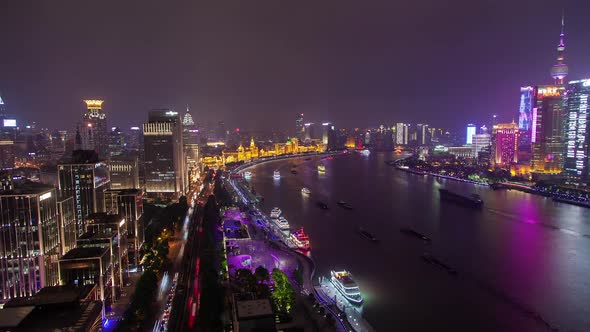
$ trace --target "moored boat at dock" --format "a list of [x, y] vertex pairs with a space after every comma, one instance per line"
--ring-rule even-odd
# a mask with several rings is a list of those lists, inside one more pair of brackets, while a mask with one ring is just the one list
[[363, 303], [363, 298], [361, 294], [360, 289], [350, 273], [345, 270], [341, 271], [337, 271], [331, 270], [331, 282], [335, 287], [347, 300], [353, 304], [359, 305]]

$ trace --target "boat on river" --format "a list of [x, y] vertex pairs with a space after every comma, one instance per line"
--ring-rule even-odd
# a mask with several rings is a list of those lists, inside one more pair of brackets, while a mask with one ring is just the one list
[[353, 304], [359, 305], [362, 304], [363, 300], [359, 287], [349, 272], [345, 270], [341, 271], [337, 271], [331, 270], [331, 281], [334, 286], [342, 295], [346, 299]]

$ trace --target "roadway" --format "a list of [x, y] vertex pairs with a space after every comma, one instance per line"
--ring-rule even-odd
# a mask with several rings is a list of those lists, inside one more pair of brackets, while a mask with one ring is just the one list
[[204, 185], [198, 196], [192, 203], [194, 211], [188, 224], [188, 229], [186, 235], [186, 242], [181, 261], [181, 270], [179, 280], [179, 286], [176, 293], [178, 299], [174, 301], [173, 310], [173, 315], [170, 322], [170, 331], [195, 331], [197, 327], [197, 319], [200, 300], [199, 280], [200, 264], [199, 251], [200, 238], [202, 231], [202, 210], [207, 198], [213, 191], [213, 185]]
[[[169, 242], [169, 251], [168, 258], [170, 263], [168, 269], [164, 274], [159, 284], [157, 296], [155, 304], [157, 308], [153, 330], [154, 332], [159, 331], [174, 331], [172, 327], [176, 324], [171, 320], [175, 315], [174, 311], [179, 309], [172, 305], [176, 302], [176, 296], [182, 288], [181, 285], [182, 276], [184, 273], [183, 259], [187, 250], [189, 236], [190, 234], [191, 222], [195, 214], [195, 203], [192, 197], [194, 192], [188, 192], [187, 199], [189, 203], [189, 207], [180, 230], [176, 230]], [[174, 282], [176, 276], [178, 281]]]

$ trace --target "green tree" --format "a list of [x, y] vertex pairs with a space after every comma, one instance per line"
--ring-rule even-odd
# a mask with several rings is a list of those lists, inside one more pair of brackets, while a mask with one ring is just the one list
[[295, 292], [293, 288], [288, 279], [287, 275], [279, 269], [275, 268], [272, 272], [272, 277], [274, 284], [274, 290], [272, 296], [274, 303], [278, 311], [288, 313], [291, 309], [295, 303]]

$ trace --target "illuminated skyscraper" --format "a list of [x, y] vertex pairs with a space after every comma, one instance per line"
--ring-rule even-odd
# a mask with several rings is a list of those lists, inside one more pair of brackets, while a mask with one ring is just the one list
[[102, 110], [103, 100], [84, 100], [87, 110], [84, 114], [82, 128], [80, 128], [82, 139], [82, 149], [87, 150], [95, 150], [101, 158], [106, 157], [108, 148], [108, 136], [106, 115]]
[[322, 123], [322, 143], [326, 145], [327, 150], [332, 150], [336, 148], [336, 134], [335, 129], [333, 124], [328, 122], [324, 122], [326, 123]]
[[149, 111], [148, 123], [143, 125], [145, 160], [145, 176], [146, 194], [151, 197], [161, 197], [167, 199], [176, 199], [186, 192], [188, 183], [184, 153], [183, 143], [182, 126], [180, 115], [176, 112], [166, 109]]
[[58, 258], [61, 252], [60, 241], [59, 219], [56, 199], [57, 195], [54, 187], [35, 183], [16, 184], [7, 190], [0, 190], [0, 245], [0, 300], [5, 301], [13, 298], [30, 296], [47, 286], [54, 286], [59, 283]]
[[194, 124], [195, 124], [191, 115], [190, 112], [188, 105], [187, 106], [186, 112], [183, 118], [183, 126], [187, 127], [194, 126]]
[[1, 95], [0, 96], [0, 120], [3, 120], [7, 116], [6, 112], [7, 112], [5, 103], [4, 102]]
[[417, 136], [418, 144], [421, 145], [426, 145], [430, 144], [431, 132], [430, 134], [429, 125], [427, 124], [418, 124], [417, 127]]
[[110, 175], [110, 189], [140, 189], [138, 169], [139, 171], [138, 152], [129, 152], [123, 155], [113, 156], [108, 164]]
[[58, 184], [61, 197], [74, 197], [76, 217], [77, 229], [79, 236], [85, 232], [86, 218], [89, 214], [104, 211], [104, 191], [109, 188], [110, 178], [109, 171], [106, 164], [98, 158], [95, 151], [91, 150], [74, 150], [70, 159], [61, 162], [58, 166]]
[[493, 164], [497, 167], [509, 167], [511, 163], [518, 163], [518, 153], [517, 155], [519, 136], [520, 132], [516, 123], [512, 122], [513, 123], [506, 123], [494, 125], [492, 132], [492, 146]]
[[296, 118], [295, 125], [295, 127], [296, 137], [300, 139], [304, 139], [304, 115], [303, 113], [299, 113]]
[[588, 158], [590, 156], [589, 145], [589, 131], [587, 126], [588, 114], [588, 105], [590, 101], [590, 79], [583, 79], [585, 80], [572, 81], [568, 84], [564, 99], [565, 110], [566, 114], [565, 125], [565, 147], [566, 151], [564, 163], [564, 170], [567, 176], [572, 179], [578, 181], [586, 181], [589, 179]]
[[534, 101], [534, 89], [530, 85], [525, 87], [521, 87], [520, 92], [519, 117], [518, 128], [527, 131], [531, 129], [532, 121], [532, 112]]
[[109, 155], [112, 156], [121, 155], [124, 151], [126, 147], [126, 138], [124, 134], [119, 127], [113, 127], [109, 133], [108, 142], [108, 147]]
[[491, 145], [491, 135], [488, 133], [480, 133], [482, 134], [477, 134], [473, 135], [473, 143], [472, 141], [474, 152], [474, 156], [477, 156], [479, 152], [487, 148]]
[[564, 86], [546, 85], [535, 87], [535, 106], [533, 109], [533, 121], [531, 131], [532, 152], [533, 154], [531, 164], [533, 171], [547, 173], [560, 173], [563, 168], [564, 136], [564, 122], [563, 97], [565, 90]]
[[555, 85], [564, 85], [564, 80], [567, 75], [569, 70], [568, 67], [564, 62], [565, 58], [565, 18], [562, 14], [561, 28], [560, 39], [557, 49], [557, 62], [552, 66], [551, 71], [551, 76], [553, 77]]
[[474, 135], [476, 134], [476, 126], [473, 124], [469, 124], [467, 125], [466, 136], [466, 144], [472, 144], [473, 136]]
[[407, 145], [409, 141], [409, 125], [404, 123], [396, 123], [396, 144], [399, 145]]

